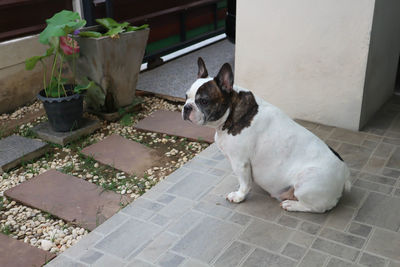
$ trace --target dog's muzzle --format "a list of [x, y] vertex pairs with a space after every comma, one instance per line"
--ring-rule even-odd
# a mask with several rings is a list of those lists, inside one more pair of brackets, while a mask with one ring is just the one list
[[189, 119], [190, 114], [193, 109], [191, 105], [190, 104], [186, 104], [185, 106], [184, 104], [183, 111], [183, 119], [185, 120], [189, 120], [190, 122], [190, 117]]

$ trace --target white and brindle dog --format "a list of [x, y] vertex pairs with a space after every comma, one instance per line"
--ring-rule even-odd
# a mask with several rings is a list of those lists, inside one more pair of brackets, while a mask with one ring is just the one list
[[239, 189], [226, 195], [229, 201], [238, 203], [244, 200], [250, 189], [253, 181], [281, 202], [281, 207], [288, 211], [316, 212], [321, 213], [331, 209], [336, 206], [344, 190], [349, 191], [351, 186], [349, 179], [350, 174], [349, 169], [338, 154], [315, 135], [295, 122], [276, 107], [253, 95], [250, 91], [236, 88], [233, 84], [233, 72], [228, 62], [224, 64], [215, 78], [209, 77], [204, 61], [199, 57], [198, 62], [198, 77], [186, 94], [187, 99], [182, 112], [183, 119], [199, 125], [209, 126], [216, 129], [215, 141], [219, 148], [229, 160], [233, 169], [239, 180]]

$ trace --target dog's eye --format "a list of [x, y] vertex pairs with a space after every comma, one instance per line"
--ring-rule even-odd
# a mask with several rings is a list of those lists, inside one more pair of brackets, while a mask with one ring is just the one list
[[188, 97], [186, 93], [185, 98], [186, 101]]
[[205, 105], [209, 104], [208, 103], [208, 100], [206, 99], [200, 99], [200, 104]]

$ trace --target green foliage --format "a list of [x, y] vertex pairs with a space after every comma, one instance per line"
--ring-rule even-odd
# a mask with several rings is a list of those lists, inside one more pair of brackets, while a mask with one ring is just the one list
[[10, 226], [8, 225], [6, 225], [2, 227], [0, 231], [1, 233], [6, 235], [10, 235], [12, 231], [11, 230]]
[[96, 22], [106, 29], [107, 31], [106, 33], [102, 34], [100, 32], [90, 31], [84, 31], [79, 33], [79, 36], [84, 37], [91, 37], [98, 38], [102, 36], [109, 36], [113, 38], [117, 38], [119, 34], [126, 32], [136, 31], [144, 29], [149, 27], [149, 25], [147, 24], [142, 25], [138, 27], [136, 26], [130, 26], [128, 22], [119, 23], [114, 20], [115, 19], [109, 18], [103, 18], [101, 19], [96, 19]]
[[87, 90], [91, 87], [95, 85], [96, 84], [92, 81], [91, 81], [86, 85], [76, 85], [74, 89], [74, 92], [78, 94], [80, 94]]
[[121, 125], [126, 126], [131, 126], [132, 124], [133, 123], [131, 114], [125, 114], [121, 119], [120, 121]]
[[25, 62], [25, 66], [26, 70], [32, 70], [36, 66], [37, 62], [41, 61], [45, 58], [49, 57], [49, 56], [53, 55], [54, 49], [54, 47], [50, 47], [43, 56], [34, 56], [30, 58], [28, 58]]
[[62, 10], [61, 12], [57, 13], [51, 18], [46, 20], [47, 26], [44, 30], [39, 36], [39, 41], [44, 44], [49, 44], [52, 37], [56, 37], [65, 36], [73, 32], [73, 31], [82, 27], [86, 24], [85, 20], [81, 19], [79, 13], [66, 10]]
[[79, 34], [80, 37], [89, 37], [98, 38], [102, 36], [102, 34], [98, 32], [92, 31], [81, 31]]

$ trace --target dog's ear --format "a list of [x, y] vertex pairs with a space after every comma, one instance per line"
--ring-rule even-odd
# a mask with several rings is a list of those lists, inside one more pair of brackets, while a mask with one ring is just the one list
[[232, 70], [231, 66], [227, 63], [225, 63], [221, 68], [218, 74], [215, 78], [215, 80], [218, 86], [224, 91], [229, 92], [227, 93], [232, 92], [234, 79]]
[[200, 56], [198, 59], [198, 78], [207, 78], [208, 76], [208, 72], [206, 68], [205, 64], [202, 58]]

